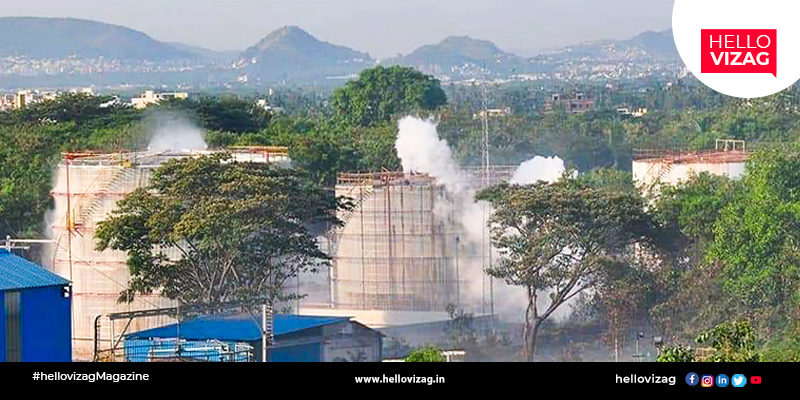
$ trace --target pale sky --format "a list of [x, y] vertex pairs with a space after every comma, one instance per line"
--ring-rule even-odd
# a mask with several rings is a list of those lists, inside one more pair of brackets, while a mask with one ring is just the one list
[[369, 52], [372, 56], [381, 58], [409, 52], [421, 45], [435, 43], [450, 35], [465, 35], [493, 41], [504, 50], [530, 56], [538, 50], [556, 48], [589, 40], [610, 39], [626, 39], [646, 30], [662, 30], [670, 28], [673, 0], [0, 0], [0, 16], [76, 17], [121, 25], [142, 31], [161, 41], [178, 42], [219, 50], [242, 50], [253, 44], [273, 30], [285, 25], [298, 25], [322, 40]]

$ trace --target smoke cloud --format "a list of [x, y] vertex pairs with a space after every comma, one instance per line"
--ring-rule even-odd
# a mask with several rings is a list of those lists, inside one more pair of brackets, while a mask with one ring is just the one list
[[206, 150], [208, 146], [204, 138], [203, 131], [195, 124], [183, 115], [172, 113], [159, 112], [148, 117], [146, 122], [150, 138], [147, 150], [155, 152]]
[[541, 156], [537, 156], [532, 159], [525, 162], [520, 165], [511, 179], [510, 183], [515, 184], [526, 185], [535, 183], [539, 181], [544, 181], [549, 183], [553, 183], [559, 180], [565, 171], [564, 161], [557, 157], [546, 158]]
[[[484, 273], [484, 263], [488, 266], [488, 260], [498, 261], [501, 255], [489, 245], [487, 222], [492, 210], [488, 202], [475, 202], [476, 182], [455, 160], [449, 146], [445, 140], [440, 139], [435, 122], [408, 116], [400, 120], [396, 149], [405, 172], [425, 173], [435, 178], [446, 188], [447, 195], [437, 199], [435, 212], [439, 218], [453, 220], [460, 225], [465, 237], [461, 238], [462, 248], [461, 289], [470, 297], [464, 305], [471, 306], [473, 312], [480, 312], [485, 304], [484, 300], [490, 289], [486, 287], [487, 278]], [[517, 184], [529, 184], [539, 181], [556, 182], [566, 170], [563, 161], [557, 157], [548, 158], [537, 156], [520, 165], [510, 182]], [[512, 287], [495, 278], [493, 288], [495, 313], [517, 320], [522, 314], [527, 301], [524, 289], [517, 287]]]
[[435, 124], [430, 121], [408, 116], [399, 121], [399, 131], [396, 143], [396, 149], [405, 172], [415, 172], [428, 174], [437, 179], [437, 182], [445, 186], [447, 190], [453, 194], [459, 194], [468, 189], [466, 174], [462, 171], [454, 159], [450, 148], [446, 141], [440, 139]]

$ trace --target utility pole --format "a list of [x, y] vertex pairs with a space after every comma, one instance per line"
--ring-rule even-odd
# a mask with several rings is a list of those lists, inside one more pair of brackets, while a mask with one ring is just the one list
[[261, 356], [262, 362], [269, 362], [268, 349], [273, 343], [273, 308], [266, 302], [262, 304], [262, 316], [261, 327], [262, 335]]
[[[483, 169], [482, 174], [482, 186], [485, 188], [491, 184], [490, 173], [489, 136], [488, 88], [487, 87], [488, 73], [484, 59], [483, 64], [482, 101], [482, 126], [483, 130], [482, 151], [482, 165]], [[482, 242], [487, 242], [486, 246], [482, 245], [482, 259], [484, 270], [484, 294], [485, 292], [486, 278], [487, 274], [485, 268], [491, 268], [492, 264], [491, 256], [491, 242], [488, 238], [488, 230], [487, 226], [488, 216], [486, 204], [483, 205], [483, 233]], [[490, 275], [488, 278], [489, 290], [489, 298], [490, 314], [494, 316], [493, 289], [493, 279]], [[485, 293], [484, 295], [484, 303], [485, 301]], [[488, 257], [488, 265], [487, 262], [487, 255]]]
[[456, 245], [456, 250], [455, 248], [456, 254], [456, 301], [459, 307], [461, 307], [460, 296], [460, 290], [459, 261], [460, 239], [457, 235], [455, 239]]
[[262, 355], [261, 353], [262, 362], [267, 362], [267, 341], [268, 343], [267, 336], [267, 307], [266, 303], [262, 305]]

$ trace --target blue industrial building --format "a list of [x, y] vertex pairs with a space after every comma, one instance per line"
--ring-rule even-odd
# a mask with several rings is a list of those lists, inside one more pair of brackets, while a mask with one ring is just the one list
[[[261, 354], [261, 337], [260, 316], [237, 314], [202, 316], [180, 323], [128, 334], [125, 338], [125, 352], [127, 361], [156, 361], [160, 358], [185, 358], [203, 361], [259, 361]], [[343, 317], [325, 317], [276, 314], [273, 318], [274, 344], [268, 351], [269, 362], [306, 362], [351, 361], [379, 362], [382, 358], [382, 334], [359, 323]]]
[[3, 317], [0, 326], [0, 362], [66, 362], [71, 361], [71, 288], [70, 282], [34, 263], [13, 254], [5, 249], [0, 249], [0, 302], [3, 308]]

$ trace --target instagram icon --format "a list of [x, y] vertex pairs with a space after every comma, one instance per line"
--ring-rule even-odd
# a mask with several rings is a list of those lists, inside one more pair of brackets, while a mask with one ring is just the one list
[[713, 387], [714, 385], [714, 376], [712, 375], [703, 375], [701, 379], [701, 386], [704, 387]]

